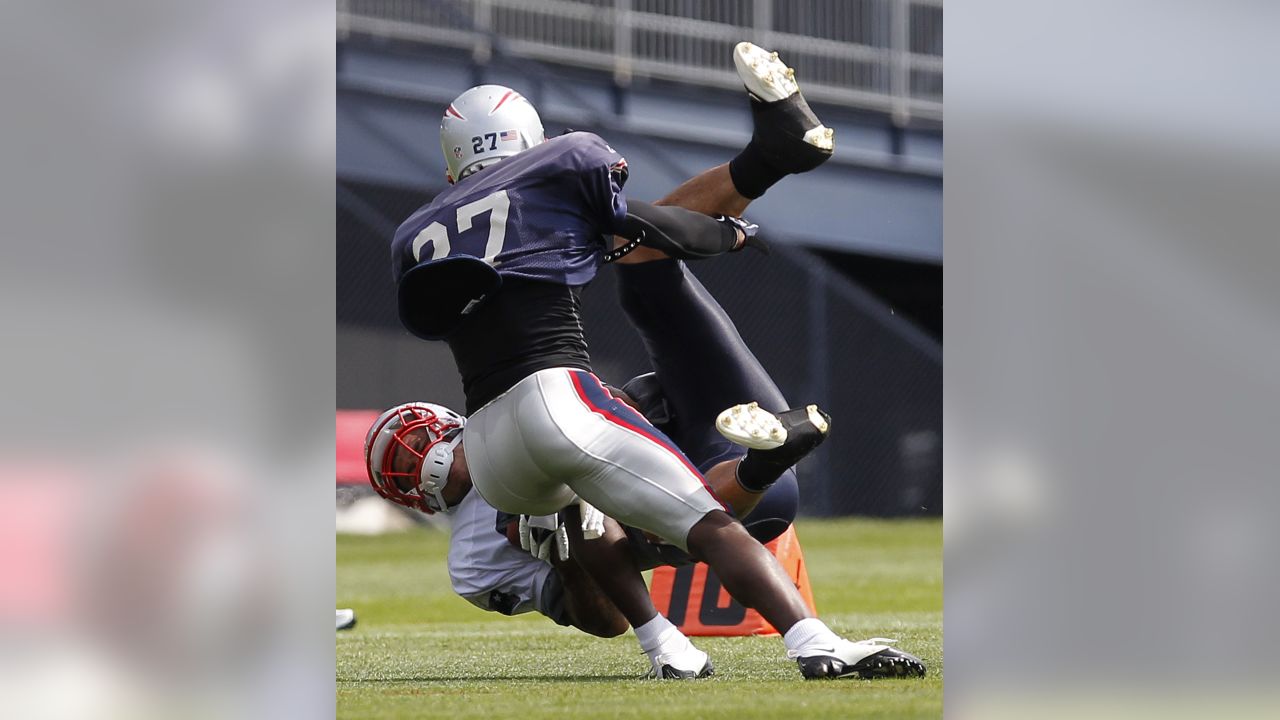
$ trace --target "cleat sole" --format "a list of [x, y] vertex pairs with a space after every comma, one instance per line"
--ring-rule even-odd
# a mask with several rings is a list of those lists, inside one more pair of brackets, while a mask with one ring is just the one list
[[749, 42], [741, 42], [735, 47], [733, 55], [738, 74], [749, 91], [763, 102], [775, 102], [799, 92], [799, 87], [794, 78], [794, 71], [781, 62], [776, 52], [771, 53]]
[[749, 42], [741, 42], [734, 49], [733, 54], [736, 70], [752, 101], [753, 125], [753, 142], [757, 143], [775, 165], [787, 174], [806, 172], [822, 164], [834, 152], [834, 131], [822, 124], [804, 99], [797, 81], [795, 69], [787, 66], [774, 52], [769, 52]]
[[[758, 403], [753, 403], [738, 405], [724, 411], [717, 417], [716, 426], [721, 435], [738, 445], [752, 449], [767, 450], [778, 448], [784, 444], [788, 436], [787, 430], [775, 415], [759, 407]], [[816, 412], [816, 406], [812, 406]]]
[[864, 679], [873, 679], [907, 677], [924, 677], [927, 672], [923, 662], [913, 656], [890, 648], [868, 657], [852, 665], [847, 665], [838, 658], [830, 656], [816, 656], [798, 659], [798, 664], [804, 679], [833, 679], [850, 677]]
[[811, 404], [806, 407], [807, 414], [810, 422], [821, 432], [825, 434], [829, 429], [829, 423], [827, 419], [821, 412], [816, 404]]
[[804, 142], [822, 150], [833, 151], [834, 147], [834, 131], [822, 125], [818, 125], [805, 133], [803, 137]]

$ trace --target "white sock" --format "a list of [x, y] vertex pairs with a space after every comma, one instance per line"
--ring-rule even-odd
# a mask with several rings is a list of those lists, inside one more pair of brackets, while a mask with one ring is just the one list
[[790, 628], [783, 637], [784, 643], [788, 651], [795, 651], [815, 642], [832, 642], [839, 637], [818, 618], [808, 618], [799, 621]]
[[641, 647], [646, 653], [652, 653], [677, 636], [682, 638], [683, 634], [659, 612], [654, 618], [633, 630]]

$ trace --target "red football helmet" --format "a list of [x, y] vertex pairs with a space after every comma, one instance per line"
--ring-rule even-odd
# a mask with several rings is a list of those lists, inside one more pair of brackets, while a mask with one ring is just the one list
[[[379, 495], [398, 504], [430, 514], [439, 511], [448, 513], [452, 510], [442, 496], [454, 458], [454, 449], [461, 441], [466, 418], [442, 406], [429, 403], [412, 402], [397, 406], [383, 413], [371, 427], [366, 437], [365, 454], [370, 482]], [[417, 457], [416, 467], [408, 471], [396, 469], [393, 463], [398, 446]], [[426, 441], [418, 450], [407, 438], [420, 429], [425, 429]], [[395, 481], [408, 478], [411, 489], [403, 490]]]

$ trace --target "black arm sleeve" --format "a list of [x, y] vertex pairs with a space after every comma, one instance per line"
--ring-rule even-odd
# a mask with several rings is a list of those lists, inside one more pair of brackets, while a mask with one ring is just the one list
[[705, 215], [674, 206], [655, 206], [647, 202], [628, 200], [626, 218], [618, 234], [629, 239], [639, 239], [641, 245], [661, 250], [674, 258], [690, 260], [707, 258], [730, 252], [737, 243], [737, 234], [734, 226]]

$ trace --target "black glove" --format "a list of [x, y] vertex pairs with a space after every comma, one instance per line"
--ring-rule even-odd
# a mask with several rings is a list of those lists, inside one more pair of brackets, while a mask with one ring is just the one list
[[759, 226], [743, 218], [721, 215], [717, 215], [713, 218], [718, 222], [731, 226], [737, 231], [741, 231], [743, 238], [731, 251], [736, 252], [750, 246], [767, 255], [772, 251], [769, 246], [763, 239], [758, 237]]

